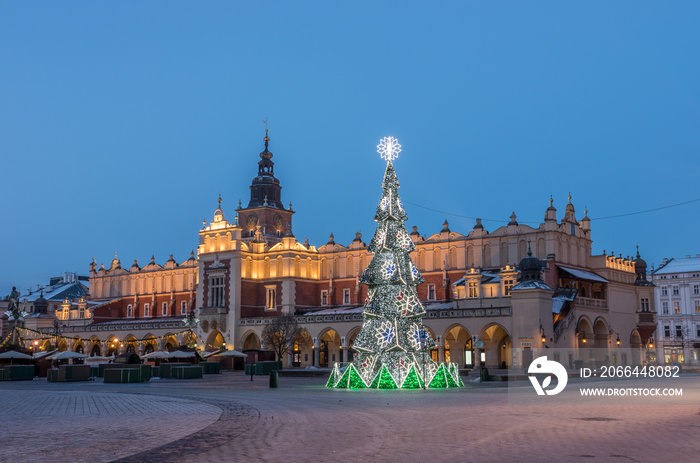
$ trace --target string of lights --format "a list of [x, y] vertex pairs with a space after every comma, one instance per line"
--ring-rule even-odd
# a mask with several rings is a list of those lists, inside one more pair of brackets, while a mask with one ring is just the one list
[[[658, 207], [639, 211], [618, 214], [607, 216], [590, 218], [591, 221], [612, 219], [654, 212], [661, 210], [682, 206], [700, 201], [700, 198]], [[501, 219], [492, 219], [465, 215], [441, 210], [408, 201], [404, 201], [404, 203], [417, 207], [439, 213], [451, 216], [470, 219], [474, 220], [479, 219], [483, 221], [494, 222], [507, 223], [509, 220]], [[519, 223], [530, 224], [538, 224], [541, 222], [533, 221], [518, 221]]]
[[111, 336], [104, 340], [97, 338], [85, 338], [48, 333], [21, 327], [15, 327], [0, 345], [4, 345], [10, 340], [13, 333], [15, 332], [19, 335], [20, 343], [26, 340], [44, 340], [59, 339], [67, 341], [71, 341], [99, 343], [106, 343], [118, 341], [123, 344], [136, 344], [140, 342], [150, 342], [186, 334], [196, 337], [196, 334], [190, 329], [164, 335], [151, 337], [141, 340], [134, 339], [120, 340], [115, 336]]

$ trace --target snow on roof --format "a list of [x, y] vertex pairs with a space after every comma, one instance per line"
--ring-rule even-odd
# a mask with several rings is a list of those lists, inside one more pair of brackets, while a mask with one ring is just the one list
[[548, 290], [552, 291], [554, 289], [541, 281], [532, 280], [534, 281], [524, 281], [519, 283], [511, 288], [511, 291], [525, 289], [541, 289]]
[[688, 257], [684, 258], [673, 258], [664, 265], [661, 266], [653, 272], [654, 275], [689, 272], [696, 272], [700, 271], [700, 257]]
[[567, 301], [567, 300], [562, 298], [558, 298], [554, 297], [556, 298], [552, 298], [552, 311], [555, 315], [560, 313], [562, 308]]
[[322, 309], [318, 311], [312, 312], [308, 312], [303, 315], [307, 316], [325, 315], [348, 314], [353, 314], [362, 313], [364, 308], [363, 306], [348, 306], [346, 307], [338, 307], [334, 308]]
[[582, 270], [575, 269], [568, 267], [558, 265], [557, 267], [569, 273], [573, 276], [577, 278], [586, 280], [602, 282], [608, 283], [608, 280], [594, 273]]
[[[481, 272], [480, 277], [481, 275], [481, 284], [494, 284], [500, 282], [500, 275], [496, 273], [485, 272]], [[454, 286], [460, 286], [465, 284], [465, 278], [463, 277], [451, 285]]]
[[434, 303], [431, 303], [424, 306], [426, 310], [427, 311], [444, 310], [448, 310], [453, 308], [454, 307], [452, 302], [438, 302]]
[[32, 291], [25, 295], [20, 295], [20, 300], [23, 301], [33, 302], [40, 297], [43, 291], [43, 297], [47, 300], [58, 301], [62, 301], [66, 298], [71, 299], [71, 300], [85, 295], [89, 293], [87, 286], [79, 281], [69, 283], [60, 283], [56, 285], [46, 287], [42, 290]]

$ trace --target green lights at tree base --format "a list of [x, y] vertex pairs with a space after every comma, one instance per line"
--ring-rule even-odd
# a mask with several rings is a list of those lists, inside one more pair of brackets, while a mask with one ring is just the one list
[[425, 383], [429, 389], [442, 389], [463, 387], [456, 364], [448, 363], [434, 364], [433, 368], [427, 368], [424, 374], [416, 364], [411, 364], [403, 378], [394, 368], [395, 374], [391, 373], [390, 369], [384, 364], [374, 372], [362, 371], [363, 367], [353, 363], [342, 367], [336, 363], [326, 384], [327, 388], [346, 389], [380, 389], [384, 390], [397, 389], [422, 389]]

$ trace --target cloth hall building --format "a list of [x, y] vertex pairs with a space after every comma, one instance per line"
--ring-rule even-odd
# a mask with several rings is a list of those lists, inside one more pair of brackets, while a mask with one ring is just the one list
[[[352, 344], [361, 327], [367, 289], [358, 279], [372, 258], [360, 233], [348, 244], [335, 243], [332, 234], [327, 243], [317, 246], [297, 241], [293, 231], [293, 208], [283, 205], [280, 180], [276, 177], [267, 135], [247, 204], [225, 211], [222, 201], [199, 231], [197, 253], [181, 264], [171, 259], [162, 266], [152, 260], [148, 265], [123, 268], [116, 257], [108, 268], [90, 265], [90, 299], [98, 303], [89, 312], [90, 322], [65, 326], [66, 334], [87, 340], [94, 335], [132, 341], [140, 352], [177, 345], [184, 337], [168, 336], [185, 328], [182, 317], [194, 310], [199, 321], [195, 329], [200, 346], [210, 351], [225, 346], [248, 352], [250, 361], [266, 349], [261, 340], [262, 329], [272, 318], [292, 312], [308, 334], [306, 342], [296, 344], [285, 361], [288, 366], [331, 366], [334, 362], [352, 360]], [[415, 226], [410, 235], [417, 248], [410, 256], [426, 280], [417, 290], [427, 312], [423, 322], [438, 343], [433, 355], [436, 360], [450, 360], [463, 366], [522, 367], [528, 359], [527, 350], [546, 346], [568, 348], [578, 357], [588, 347], [631, 351], [627, 363], [648, 361], [647, 343], [656, 328], [652, 287], [646, 280], [646, 264], [641, 260], [610, 254], [592, 255], [591, 223], [586, 210], [579, 220], [570, 197], [560, 217], [551, 199], [538, 228], [518, 223], [515, 213], [508, 224], [489, 232], [478, 219], [471, 231], [452, 231], [447, 221], [434, 234], [421, 236]], [[84, 349], [106, 354], [104, 342], [96, 347], [87, 344]]]

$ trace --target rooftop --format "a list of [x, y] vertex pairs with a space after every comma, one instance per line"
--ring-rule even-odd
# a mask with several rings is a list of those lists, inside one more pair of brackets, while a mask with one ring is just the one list
[[652, 272], [653, 275], [671, 274], [675, 273], [694, 272], [700, 272], [700, 256], [692, 257], [688, 256], [684, 258], [673, 258], [668, 261]]

